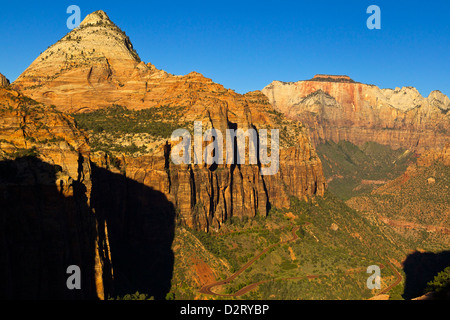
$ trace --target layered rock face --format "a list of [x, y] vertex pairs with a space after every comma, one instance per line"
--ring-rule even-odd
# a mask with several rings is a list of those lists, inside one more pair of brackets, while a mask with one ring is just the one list
[[[295, 196], [303, 199], [318, 195], [323, 196], [326, 185], [322, 170], [321, 163], [307, 137], [301, 137], [296, 147], [280, 149], [280, 167], [278, 173], [274, 175], [261, 175], [260, 167], [256, 165], [219, 164], [215, 167], [204, 164], [196, 165], [192, 164], [174, 165], [167, 156], [155, 154], [136, 158], [126, 157], [124, 161], [126, 176], [147, 186], [151, 187], [164, 193], [175, 205], [178, 210], [178, 218], [191, 227], [207, 231], [220, 228], [221, 224], [231, 217], [240, 218], [244, 217], [267, 216], [271, 206], [282, 208], [287, 208], [290, 204], [289, 196]], [[106, 166], [108, 160], [104, 157], [102, 166]]]
[[[174, 234], [175, 210], [164, 194], [136, 181], [98, 166], [92, 162], [87, 136], [77, 128], [73, 118], [33, 100], [14, 90], [0, 89], [0, 280], [0, 297], [8, 299], [101, 299], [138, 291], [162, 299], [169, 290], [173, 263], [171, 247]], [[80, 290], [70, 290], [66, 284], [71, 275], [66, 269], [73, 265], [80, 267]]]
[[[279, 170], [273, 175], [261, 175], [261, 164], [249, 164], [249, 144], [245, 143], [245, 164], [226, 164], [226, 159], [219, 165], [208, 165], [204, 161], [194, 165], [192, 156], [191, 163], [176, 165], [171, 161], [170, 152], [178, 143], [167, 139], [153, 154], [137, 157], [123, 157], [121, 166], [127, 177], [164, 193], [178, 210], [178, 218], [191, 227], [203, 230], [217, 229], [230, 217], [243, 217], [266, 216], [271, 207], [289, 207], [289, 196], [304, 198], [324, 194], [326, 185], [320, 160], [311, 144], [305, 129], [273, 112], [266, 98], [258, 91], [243, 96], [227, 90], [198, 74], [189, 74], [182, 82], [170, 87], [165, 81], [161, 84], [171, 96], [163, 95], [155, 102], [161, 105], [184, 105], [182, 118], [178, 119], [179, 126], [191, 129], [194, 121], [200, 121], [204, 130], [214, 128], [223, 133], [224, 143], [223, 153], [224, 159], [226, 154], [225, 133], [227, 129], [242, 129], [245, 133], [250, 129], [280, 129], [280, 141]], [[108, 167], [108, 157], [101, 156], [92, 158], [100, 167]], [[199, 95], [193, 98], [192, 86], [201, 88], [194, 93]], [[194, 136], [192, 137], [191, 151], [194, 156]], [[202, 142], [203, 151], [208, 143]]]
[[[127, 177], [165, 194], [178, 210], [180, 219], [190, 226], [204, 230], [218, 228], [229, 217], [249, 217], [267, 214], [271, 206], [289, 207], [289, 196], [306, 197], [324, 194], [325, 186], [320, 160], [313, 149], [305, 128], [276, 112], [262, 93], [256, 92], [240, 95], [195, 72], [182, 76], [169, 74], [141, 61], [125, 34], [111, 22], [104, 12], [98, 11], [87, 16], [79, 26], [39, 56], [12, 85], [39, 101], [51, 105], [64, 112], [87, 112], [116, 104], [135, 110], [174, 107], [179, 109], [177, 115], [171, 121], [181, 128], [193, 129], [194, 121], [201, 121], [204, 130], [214, 128], [225, 134], [227, 129], [256, 129], [280, 129], [280, 155], [278, 172], [272, 176], [261, 176], [260, 164], [249, 165], [247, 151], [245, 165], [234, 164], [213, 166], [202, 164], [173, 165], [169, 157], [170, 151], [177, 144], [169, 139], [158, 140], [153, 153], [138, 158], [120, 156], [122, 171]], [[99, 155], [91, 158], [100, 167], [109, 167], [110, 158]]]
[[[0, 297], [6, 298], [89, 299], [104, 297], [103, 277], [105, 264], [110, 260], [104, 247], [106, 239], [98, 234], [99, 226], [90, 208], [91, 172], [87, 139], [76, 127], [73, 119], [34, 101], [15, 91], [0, 89], [0, 195], [1, 218], [0, 223], [0, 284]], [[69, 290], [66, 285], [66, 270], [71, 265], [78, 265], [84, 273], [81, 279], [82, 290]]]
[[372, 141], [391, 146], [395, 148], [402, 147], [418, 151], [422, 151], [428, 148], [443, 147], [449, 140], [450, 124], [449, 117], [450, 99], [439, 91], [434, 91], [426, 98], [422, 97], [415, 88], [409, 87], [390, 89], [381, 89], [376, 86], [356, 82], [345, 76], [333, 76], [319, 75], [310, 80], [288, 83], [275, 81], [265, 87], [262, 91], [268, 98], [275, 109], [294, 119], [300, 119], [310, 130], [311, 138], [315, 144], [323, 140], [346, 140], [356, 144]]
[[0, 72], [0, 87], [5, 87], [9, 85], [10, 83], [8, 79], [2, 74]]

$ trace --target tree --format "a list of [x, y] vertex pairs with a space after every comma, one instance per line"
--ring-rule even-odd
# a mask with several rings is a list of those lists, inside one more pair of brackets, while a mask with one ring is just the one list
[[428, 282], [426, 289], [425, 288], [425, 293], [430, 292], [434, 292], [440, 297], [444, 297], [444, 296], [449, 294], [450, 292], [450, 267], [447, 267], [442, 271], [437, 274], [432, 281]]
[[167, 294], [165, 298], [167, 300], [175, 300], [175, 294], [174, 292], [171, 292], [167, 293]]
[[153, 300], [154, 298], [153, 296], [151, 297], [146, 294], [142, 293], [139, 293], [137, 290], [136, 293], [132, 294], [127, 294], [122, 297], [118, 297], [114, 299], [115, 298], [110, 297], [109, 300]]

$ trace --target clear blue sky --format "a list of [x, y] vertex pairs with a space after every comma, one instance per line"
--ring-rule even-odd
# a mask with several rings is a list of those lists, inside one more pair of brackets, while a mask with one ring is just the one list
[[[128, 35], [142, 60], [174, 74], [185, 74], [196, 71], [240, 93], [261, 89], [273, 80], [294, 81], [308, 79], [319, 73], [348, 75], [357, 81], [378, 85], [383, 88], [414, 86], [426, 97], [435, 88], [450, 96], [450, 1], [442, 0], [414, 1], [355, 0], [339, 1], [282, 1], [195, 1], [90, 1], [73, 0], [52, 2], [40, 1], [2, 1], [0, 12], [0, 71], [13, 82], [39, 54], [66, 34], [67, 7], [72, 4], [80, 6], [82, 19], [89, 13], [101, 9]], [[381, 7], [381, 30], [369, 30], [366, 26], [367, 15], [366, 10], [371, 3]]]

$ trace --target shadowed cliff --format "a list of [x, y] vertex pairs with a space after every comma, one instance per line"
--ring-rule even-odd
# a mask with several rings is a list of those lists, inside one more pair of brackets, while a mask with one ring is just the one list
[[106, 169], [98, 167], [92, 164], [92, 178], [93, 186], [91, 196], [91, 205], [101, 225], [106, 222], [113, 266], [113, 287], [105, 288], [113, 297], [136, 292], [145, 293], [158, 299], [164, 299], [170, 288], [170, 283], [172, 276], [174, 259], [171, 247], [174, 236], [175, 210], [164, 194], [133, 180], [127, 178], [123, 175], [113, 173]]
[[[173, 265], [173, 255], [171, 249], [174, 231], [174, 208], [163, 194], [121, 175], [93, 166], [92, 175], [91, 206], [86, 195], [86, 185], [77, 181], [70, 181], [71, 185], [64, 185], [59, 178], [61, 167], [44, 162], [32, 156], [0, 161], [0, 299], [97, 299], [99, 280], [96, 275], [101, 274], [105, 298], [138, 291], [162, 300], [170, 289]], [[78, 265], [81, 270], [81, 290], [69, 290], [65, 284], [69, 276], [66, 272], [69, 265]]]
[[423, 294], [428, 282], [434, 279], [436, 275], [450, 265], [450, 251], [443, 251], [439, 253], [423, 252], [418, 252], [416, 251], [408, 256], [404, 262], [404, 271], [406, 276], [403, 298], [410, 299], [418, 297]]
[[[31, 156], [19, 158], [0, 162], [0, 299], [96, 299], [95, 272], [95, 246], [96, 234], [94, 217], [87, 204], [84, 185], [76, 181], [72, 181], [73, 196], [66, 196], [62, 183], [57, 185], [57, 176], [62, 167], [49, 164]], [[69, 276], [66, 272], [69, 265], [78, 265], [81, 270], [81, 290], [69, 290], [66, 285], [66, 281]]]

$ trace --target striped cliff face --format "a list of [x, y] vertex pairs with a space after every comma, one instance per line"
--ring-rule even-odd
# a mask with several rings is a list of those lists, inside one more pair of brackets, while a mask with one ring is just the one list
[[375, 86], [356, 82], [347, 77], [319, 75], [310, 80], [288, 83], [274, 81], [262, 90], [276, 110], [280, 111], [290, 118], [301, 120], [310, 130], [310, 134], [315, 144], [324, 139], [336, 141], [345, 140], [358, 144], [371, 141], [389, 145], [395, 148], [401, 147], [419, 150], [423, 150], [432, 147], [443, 147], [448, 140], [450, 127], [449, 114], [450, 103], [448, 98], [438, 91], [434, 91], [426, 98], [421, 96], [415, 88], [408, 87], [392, 89], [381, 89]]
[[5, 87], [9, 85], [10, 83], [8, 79], [2, 74], [0, 72], [0, 87]]
[[[0, 197], [0, 232], [2, 236], [0, 240], [0, 273], [3, 278], [0, 288], [0, 297], [5, 298], [35, 299], [39, 298], [58, 299], [92, 299], [104, 297], [104, 271], [104, 266], [108, 264], [109, 258], [102, 251], [105, 238], [97, 232], [99, 226], [95, 216], [90, 207], [92, 185], [89, 155], [90, 150], [86, 136], [77, 128], [72, 118], [47, 106], [33, 100], [14, 90], [0, 88], [0, 193], [4, 196]], [[77, 265], [87, 271], [82, 282], [82, 290], [71, 291], [66, 286], [66, 269], [71, 265]]]
[[[262, 176], [259, 164], [230, 165], [226, 164], [213, 168], [204, 164], [197, 165], [175, 166], [165, 157], [164, 146], [175, 147], [169, 138], [151, 140], [152, 150], [134, 156], [114, 154], [121, 159], [122, 172], [133, 179], [164, 193], [178, 209], [181, 217], [189, 226], [204, 230], [220, 228], [221, 224], [231, 217], [251, 217], [257, 215], [267, 215], [270, 206], [289, 207], [289, 196], [306, 197], [320, 196], [324, 194], [325, 184], [320, 160], [317, 156], [305, 128], [295, 121], [291, 121], [273, 109], [268, 100], [261, 92], [257, 91], [241, 95], [216, 83], [196, 72], [181, 76], [169, 74], [141, 61], [128, 38], [101, 10], [87, 16], [81, 24], [39, 56], [12, 85], [41, 103], [54, 106], [59, 111], [75, 113], [86, 113], [113, 105], [120, 105], [129, 110], [157, 110], [163, 114], [162, 122], [171, 121], [171, 125], [191, 129], [193, 121], [203, 121], [205, 129], [214, 128], [224, 132], [228, 129], [280, 129], [279, 171], [273, 176]], [[90, 159], [108, 167], [108, 157], [93, 154]], [[177, 108], [177, 115], [168, 116], [168, 108]]]

